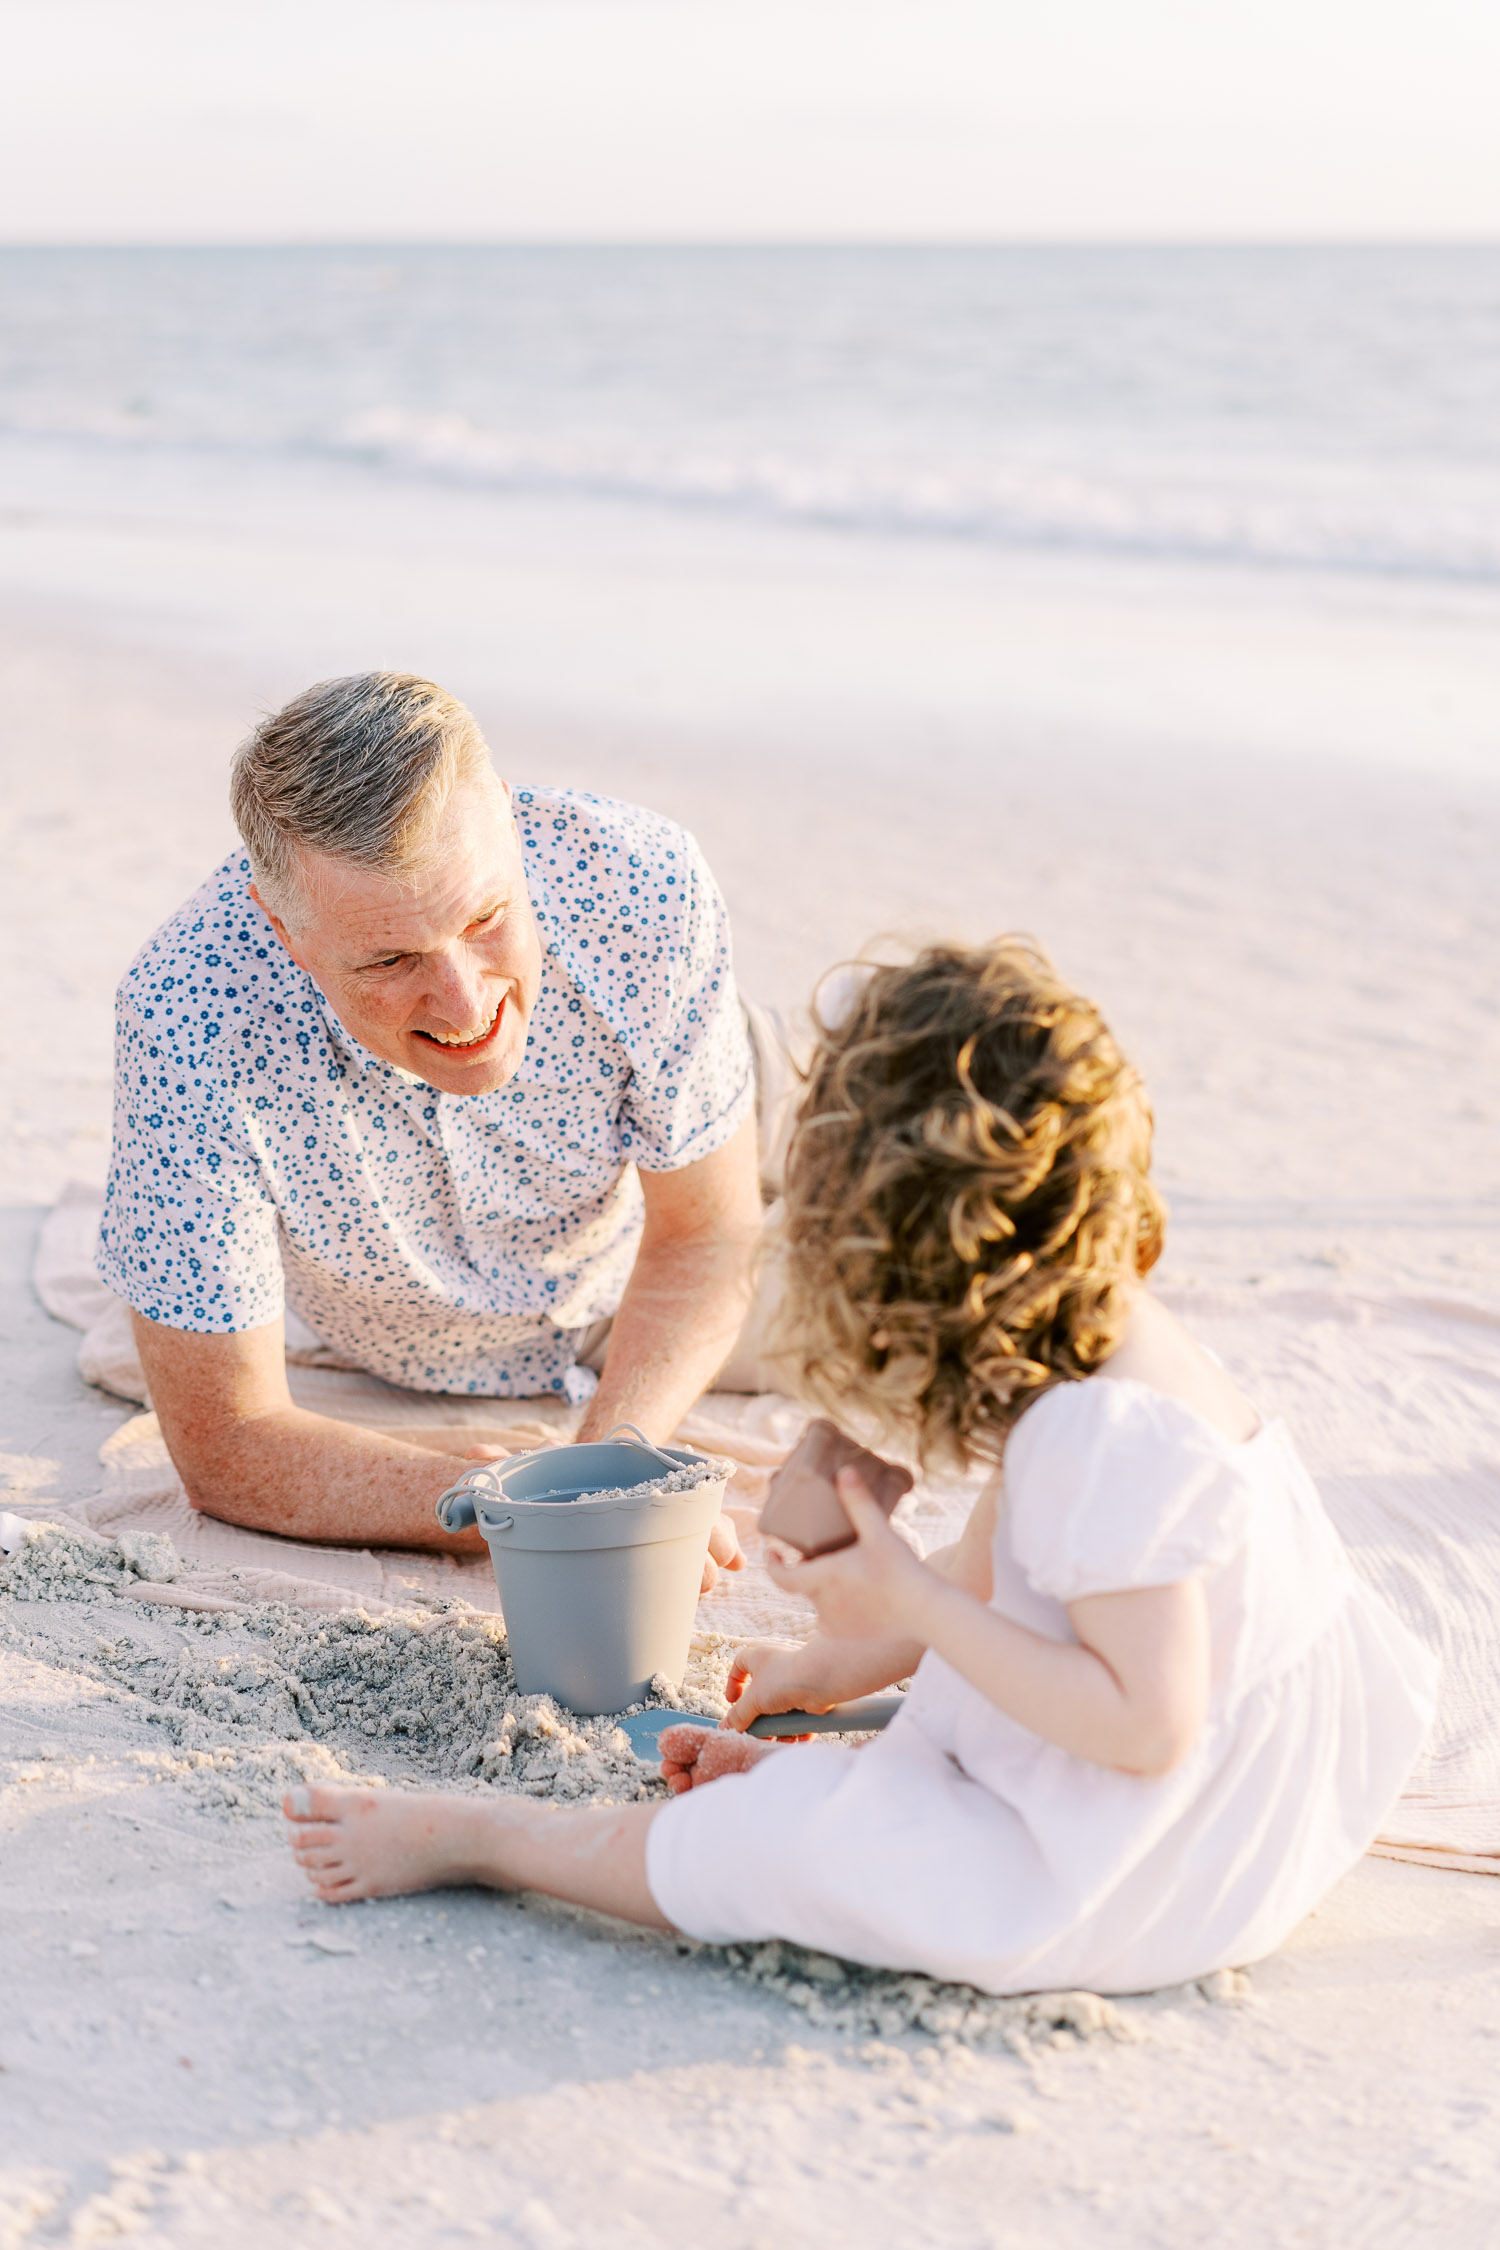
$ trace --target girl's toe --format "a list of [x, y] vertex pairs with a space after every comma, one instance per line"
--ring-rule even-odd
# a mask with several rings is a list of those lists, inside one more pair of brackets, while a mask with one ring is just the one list
[[354, 1874], [331, 1872], [319, 1878], [315, 1878], [319, 1897], [329, 1903], [340, 1904], [352, 1902], [371, 1894], [368, 1884]]
[[320, 1850], [298, 1851], [295, 1855], [299, 1863], [304, 1869], [325, 1874], [341, 1871], [347, 1869], [347, 1862], [343, 1854], [334, 1849], [325, 1849]]
[[322, 1785], [310, 1785], [305, 1792], [309, 1802], [309, 1814], [314, 1820], [332, 1822], [341, 1818], [356, 1793], [347, 1789]]
[[336, 1842], [340, 1834], [339, 1828], [335, 1824], [299, 1821], [289, 1825], [288, 1839], [294, 1851], [300, 1851], [307, 1848], [328, 1846]]
[[283, 1811], [286, 1818], [297, 1823], [318, 1822], [337, 1822], [346, 1809], [346, 1803], [355, 1793], [344, 1788], [308, 1784], [291, 1788], [283, 1798]]

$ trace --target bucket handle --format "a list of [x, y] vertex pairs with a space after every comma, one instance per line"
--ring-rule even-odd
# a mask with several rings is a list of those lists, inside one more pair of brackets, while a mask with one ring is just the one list
[[[477, 1463], [439, 1497], [435, 1505], [435, 1513], [441, 1528], [453, 1534], [474, 1526], [477, 1520], [475, 1494], [495, 1501], [507, 1497], [499, 1473], [513, 1466], [527, 1455], [513, 1455], [503, 1460]], [[513, 1518], [492, 1519], [492, 1529], [511, 1528]]]
[[[474, 1494], [495, 1500], [507, 1497], [499, 1475], [530, 1455], [513, 1455], [501, 1462], [477, 1463], [439, 1497], [435, 1505], [436, 1518], [443, 1529], [453, 1534], [474, 1526], [477, 1520]], [[659, 1460], [666, 1469], [675, 1474], [684, 1465], [648, 1440], [635, 1425], [622, 1422], [608, 1431], [605, 1443], [626, 1432], [635, 1445]], [[499, 1530], [511, 1528], [514, 1519], [491, 1519], [490, 1528]], [[539, 1447], [538, 1452], [552, 1450]]]
[[613, 1426], [607, 1434], [605, 1442], [609, 1442], [624, 1432], [641, 1448], [652, 1455], [675, 1475], [684, 1465], [647, 1439], [636, 1426], [627, 1422], [622, 1422]]

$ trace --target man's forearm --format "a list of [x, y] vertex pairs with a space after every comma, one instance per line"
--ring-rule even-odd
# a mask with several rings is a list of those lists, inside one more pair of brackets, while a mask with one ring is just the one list
[[629, 1421], [658, 1443], [670, 1437], [681, 1418], [709, 1385], [732, 1351], [750, 1303], [753, 1241], [732, 1239], [701, 1245], [643, 1246], [613, 1324], [604, 1372], [578, 1432], [581, 1439], [597, 1438], [618, 1422]]
[[192, 1504], [206, 1514], [256, 1530], [331, 1544], [393, 1546], [469, 1554], [485, 1551], [478, 1532], [445, 1535], [433, 1514], [437, 1497], [472, 1464], [455, 1454], [438, 1452], [290, 1406], [241, 1421], [173, 1457]]

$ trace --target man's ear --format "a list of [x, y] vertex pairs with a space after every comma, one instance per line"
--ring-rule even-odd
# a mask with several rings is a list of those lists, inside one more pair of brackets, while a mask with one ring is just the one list
[[272, 910], [260, 892], [253, 879], [249, 889], [249, 894], [269, 921], [277, 938], [300, 967], [307, 966], [299, 958], [292, 936], [283, 920]]

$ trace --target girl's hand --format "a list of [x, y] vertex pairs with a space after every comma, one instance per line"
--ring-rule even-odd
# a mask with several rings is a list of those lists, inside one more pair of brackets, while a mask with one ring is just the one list
[[840, 1470], [835, 1488], [856, 1532], [856, 1544], [808, 1562], [795, 1559], [795, 1551], [768, 1540], [768, 1572], [779, 1588], [807, 1597], [817, 1609], [821, 1632], [836, 1639], [909, 1637], [925, 1641], [921, 1621], [930, 1600], [934, 1575], [893, 1530], [856, 1469]]
[[816, 1678], [816, 1666], [803, 1646], [763, 1643], [744, 1646], [733, 1660], [724, 1691], [731, 1708], [722, 1724], [736, 1731], [744, 1731], [762, 1713], [792, 1710], [826, 1711], [837, 1698], [829, 1696]]

